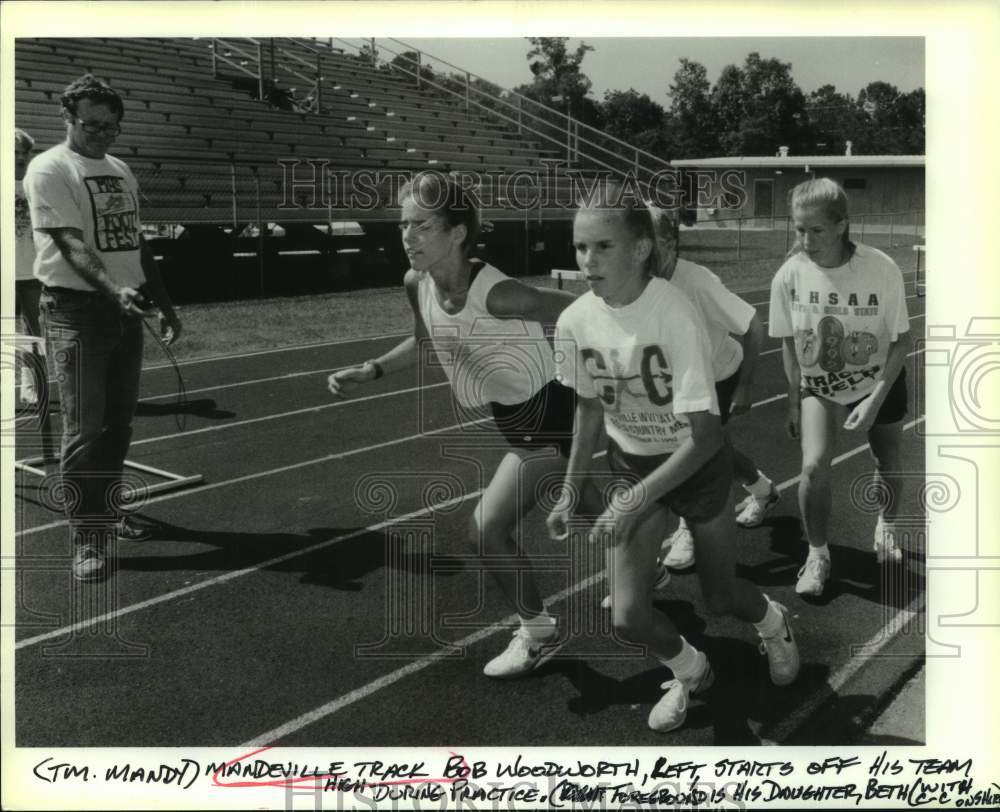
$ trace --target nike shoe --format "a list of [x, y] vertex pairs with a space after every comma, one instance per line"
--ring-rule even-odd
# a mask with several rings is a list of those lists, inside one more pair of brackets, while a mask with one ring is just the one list
[[829, 559], [821, 556], [809, 556], [798, 574], [798, 580], [795, 588], [796, 594], [818, 597], [822, 594], [826, 582], [830, 576], [831, 565]]
[[665, 682], [661, 686], [665, 693], [652, 709], [648, 718], [648, 727], [657, 732], [669, 732], [682, 726], [686, 720], [690, 697], [700, 694], [708, 690], [714, 682], [714, 672], [705, 654], [699, 651], [697, 654], [701, 667], [696, 675], [688, 680], [675, 679]]
[[783, 622], [781, 630], [777, 634], [766, 637], [761, 634], [760, 652], [766, 655], [768, 660], [771, 682], [778, 686], [786, 686], [795, 680], [800, 668], [800, 659], [796, 641], [789, 621], [787, 608], [782, 604], [768, 600], [782, 615]]
[[683, 570], [692, 567], [695, 562], [694, 540], [690, 531], [685, 525], [681, 525], [670, 538], [670, 545], [669, 550], [663, 562], [667, 567], [677, 570]]
[[106, 577], [108, 569], [105, 553], [101, 548], [95, 545], [86, 544], [77, 546], [72, 567], [73, 577], [79, 581], [97, 581]]
[[878, 564], [886, 563], [897, 564], [902, 561], [902, 552], [897, 543], [895, 526], [891, 523], [884, 523], [881, 514], [876, 525], [874, 539], [874, 548]]
[[564, 645], [565, 640], [557, 642], [555, 633], [551, 642], [540, 642], [534, 639], [522, 625], [514, 632], [512, 641], [504, 651], [485, 665], [483, 672], [486, 676], [497, 679], [511, 679], [525, 675], [536, 669], [555, 654]]
[[772, 486], [771, 492], [763, 499], [750, 494], [736, 506], [738, 513], [735, 523], [746, 528], [752, 528], [760, 525], [767, 513], [769, 513], [780, 500], [780, 492]]

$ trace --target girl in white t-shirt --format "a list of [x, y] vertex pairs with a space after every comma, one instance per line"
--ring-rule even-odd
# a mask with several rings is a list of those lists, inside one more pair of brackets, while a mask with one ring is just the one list
[[[709, 269], [678, 257], [678, 221], [671, 211], [647, 203], [653, 221], [662, 276], [684, 292], [698, 311], [709, 337], [720, 417], [733, 460], [734, 474], [748, 495], [736, 505], [736, 524], [749, 528], [760, 525], [779, 500], [780, 494], [772, 481], [758, 468], [753, 460], [733, 445], [726, 427], [730, 416], [746, 413], [751, 407], [751, 392], [756, 364], [765, 332], [754, 307], [732, 292]], [[661, 547], [669, 549], [663, 562], [671, 569], [686, 569], [694, 564], [695, 556], [691, 534], [682, 517], [676, 531]]]
[[801, 183], [791, 191], [790, 206], [798, 242], [793, 254], [782, 265], [771, 284], [769, 334], [783, 339], [783, 362], [788, 384], [789, 405], [786, 428], [790, 436], [801, 441], [802, 467], [798, 496], [809, 546], [808, 558], [799, 573], [796, 591], [801, 595], [820, 596], [830, 575], [830, 556], [827, 544], [831, 499], [830, 473], [839, 427], [851, 432], [866, 432], [886, 497], [876, 528], [874, 545], [879, 562], [899, 562], [903, 556], [896, 542], [894, 520], [901, 495], [899, 448], [907, 401], [904, 362], [912, 344], [901, 271], [882, 251], [850, 241], [847, 195], [835, 181], [823, 177]]
[[650, 728], [664, 733], [685, 723], [689, 695], [708, 689], [714, 678], [706, 656], [691, 646], [666, 616], [653, 608], [654, 564], [666, 526], [667, 508], [686, 519], [694, 535], [702, 593], [711, 612], [754, 622], [769, 660], [772, 681], [782, 686], [793, 681], [799, 669], [799, 656], [785, 608], [767, 598], [750, 582], [736, 578], [733, 547], [735, 526], [730, 504], [732, 468], [720, 421], [708, 337], [689, 299], [671, 283], [651, 275], [659, 272], [652, 220], [642, 201], [630, 200], [617, 183], [608, 185], [603, 198], [578, 210], [573, 224], [577, 261], [591, 288], [564, 311], [557, 324], [557, 342], [576, 346], [557, 365], [561, 380], [577, 390], [576, 426], [561, 502], [547, 520], [553, 538], [564, 536], [579, 509], [576, 493], [591, 476], [591, 461], [600, 440], [602, 423], [608, 435], [608, 464], [625, 482], [593, 525], [592, 538], [606, 541], [614, 627], [620, 638], [644, 646], [675, 675], [648, 718]]
[[[425, 357], [429, 346], [447, 375], [456, 401], [466, 409], [488, 407], [508, 448], [474, 510], [470, 530], [476, 548], [520, 618], [520, 625], [506, 650], [486, 664], [484, 674], [494, 678], [513, 678], [529, 673], [551, 657], [566, 640], [548, 612], [517, 538], [517, 523], [536, 503], [540, 483], [561, 473], [568, 457], [575, 405], [574, 392], [555, 381], [552, 347], [544, 332], [574, 298], [568, 292], [530, 287], [469, 256], [480, 230], [479, 212], [472, 197], [451, 178], [435, 172], [424, 172], [400, 189], [402, 241], [411, 265], [403, 280], [414, 316], [414, 334], [378, 358], [329, 376], [329, 389], [339, 397], [358, 385], [410, 367]], [[515, 557], [527, 562], [518, 572], [508, 568]]]

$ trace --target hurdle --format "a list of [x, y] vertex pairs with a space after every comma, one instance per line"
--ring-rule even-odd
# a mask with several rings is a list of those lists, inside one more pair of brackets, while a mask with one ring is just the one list
[[[15, 367], [20, 375], [25, 368], [31, 370], [35, 391], [37, 408], [36, 415], [39, 419], [40, 443], [43, 458], [53, 457], [50, 419], [51, 411], [49, 407], [49, 387], [46, 356], [44, 352], [44, 341], [41, 337], [24, 334], [15, 334], [13, 344], [15, 356], [29, 356], [22, 361], [22, 368]], [[19, 379], [15, 384], [16, 391], [22, 385]], [[16, 420], [24, 416], [18, 414]]]
[[[38, 336], [16, 335], [15, 340], [15, 352], [22, 346], [30, 347], [29, 351], [33, 358], [38, 405], [41, 454], [27, 457], [14, 462], [15, 469], [42, 478], [48, 476], [50, 466], [58, 467], [59, 459], [52, 445], [51, 414], [49, 392], [50, 388], [45, 357], [40, 348], [44, 346], [44, 340]], [[122, 469], [153, 475], [163, 480], [143, 487], [143, 494], [148, 496], [191, 486], [203, 482], [203, 474], [183, 475], [126, 459]]]
[[583, 281], [584, 277], [583, 272], [578, 270], [552, 269], [551, 274], [552, 278], [556, 279], [558, 289], [563, 290], [563, 280], [574, 281]]
[[926, 283], [921, 281], [920, 277], [921, 265], [921, 259], [925, 252], [926, 245], [914, 245], [913, 250], [916, 258], [915, 277], [915, 294], [919, 297], [923, 297], [925, 294]]
[[[185, 476], [133, 461], [127, 460], [123, 463], [123, 470], [136, 471], [154, 475], [163, 479], [163, 481], [143, 486], [142, 491], [143, 495], [148, 496], [191, 486], [203, 482], [203, 475], [199, 474]], [[43, 478], [49, 474], [44, 466], [51, 464], [58, 464], [58, 457], [35, 456], [15, 461], [15, 469]]]

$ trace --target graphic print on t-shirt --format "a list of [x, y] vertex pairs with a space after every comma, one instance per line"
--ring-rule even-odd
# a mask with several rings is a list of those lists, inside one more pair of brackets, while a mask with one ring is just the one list
[[798, 360], [801, 367], [812, 367], [818, 363], [822, 369], [828, 372], [840, 372], [844, 367], [846, 362], [858, 366], [868, 363], [871, 356], [878, 351], [878, 338], [870, 332], [854, 330], [847, 334], [843, 325], [837, 318], [827, 316], [818, 322], [818, 334], [810, 328], [796, 330], [794, 337]]
[[94, 176], [83, 179], [90, 197], [95, 225], [94, 241], [101, 252], [132, 251], [139, 249], [139, 231], [138, 208], [135, 198], [126, 185], [124, 178], [117, 176]]
[[822, 269], [801, 255], [792, 256], [779, 270], [771, 284], [769, 335], [777, 338], [792, 339], [801, 374], [800, 385], [803, 391], [845, 405], [851, 405], [869, 394], [884, 374], [890, 350], [900, 335], [907, 333], [910, 328], [901, 272], [892, 259], [876, 249], [858, 243], [850, 261], [840, 268]]
[[592, 379], [597, 395], [602, 402], [611, 429], [618, 433], [616, 439], [620, 442], [624, 434], [632, 445], [660, 447], [663, 443], [677, 444], [690, 428], [689, 423], [663, 407], [669, 407], [673, 400], [673, 377], [661, 346], [653, 344], [625, 352], [628, 357], [622, 358], [618, 349], [607, 350], [607, 361], [602, 351], [592, 348], [581, 348], [580, 354], [588, 376]]
[[638, 375], [628, 375], [617, 350], [610, 350], [611, 365], [610, 370], [603, 356], [597, 349], [583, 348], [581, 354], [587, 370], [598, 389], [598, 395], [610, 410], [621, 411], [623, 406], [634, 407], [635, 403], [625, 404], [625, 396], [641, 404], [647, 400], [658, 406], [665, 406], [672, 401], [672, 375], [667, 371], [667, 363], [661, 348], [656, 345], [650, 345], [642, 348]]
[[20, 193], [15, 193], [15, 235], [17, 239], [21, 239], [32, 232], [29, 206], [26, 197]]
[[[825, 316], [818, 322], [816, 332], [810, 328], [796, 330], [794, 336], [796, 352], [800, 366], [803, 370], [819, 366], [827, 375], [816, 375], [802, 374], [806, 389], [822, 396], [846, 389], [856, 389], [858, 385], [870, 378], [875, 380], [882, 367], [877, 365], [869, 368], [864, 368], [879, 346], [877, 337], [870, 332], [853, 330], [848, 333], [840, 320], [832, 316]], [[863, 368], [851, 370], [845, 368], [848, 364]]]

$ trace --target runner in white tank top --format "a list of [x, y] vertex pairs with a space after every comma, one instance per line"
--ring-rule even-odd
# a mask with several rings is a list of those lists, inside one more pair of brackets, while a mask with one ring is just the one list
[[[456, 401], [464, 409], [490, 406], [497, 427], [510, 445], [472, 513], [470, 531], [475, 548], [520, 618], [520, 625], [507, 649], [484, 666], [485, 675], [496, 678], [512, 678], [528, 673], [552, 657], [565, 641], [565, 631], [545, 610], [541, 594], [518, 541], [518, 521], [534, 506], [538, 484], [564, 470], [571, 440], [575, 393], [555, 381], [552, 348], [544, 332], [574, 298], [567, 292], [532, 288], [469, 256], [480, 228], [478, 211], [469, 195], [450, 178], [430, 171], [417, 176], [400, 191], [402, 241], [411, 265], [403, 281], [414, 315], [414, 334], [376, 359], [329, 376], [329, 389], [340, 397], [357, 385], [432, 359], [441, 366], [450, 380]], [[517, 557], [527, 562], [520, 572], [490, 567], [489, 559]]]

